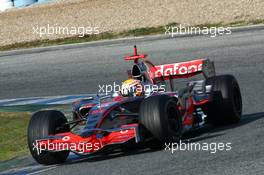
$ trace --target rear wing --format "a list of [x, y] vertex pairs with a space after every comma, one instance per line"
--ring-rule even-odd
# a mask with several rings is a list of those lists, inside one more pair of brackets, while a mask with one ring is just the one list
[[183, 62], [161, 65], [157, 65], [150, 68], [148, 74], [149, 72], [150, 77], [153, 81], [162, 80], [166, 80], [180, 78], [186, 78], [190, 77], [203, 73], [204, 77], [206, 78], [210, 77], [215, 76], [215, 70], [214, 63], [208, 59], [199, 59], [195, 60]]

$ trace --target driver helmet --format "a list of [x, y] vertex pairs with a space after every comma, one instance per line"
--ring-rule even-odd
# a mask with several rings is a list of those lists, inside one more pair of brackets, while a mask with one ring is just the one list
[[133, 65], [131, 72], [132, 74], [133, 79], [136, 79], [141, 81], [141, 82], [153, 84], [153, 82], [148, 73], [148, 68], [144, 62], [140, 62], [138, 63]]
[[143, 96], [144, 94], [144, 87], [140, 80], [132, 79], [127, 79], [129, 80], [125, 80], [122, 84], [121, 89], [121, 94], [124, 96]]

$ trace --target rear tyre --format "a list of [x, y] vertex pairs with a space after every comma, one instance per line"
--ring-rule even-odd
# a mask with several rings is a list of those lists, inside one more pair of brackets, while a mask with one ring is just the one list
[[32, 156], [38, 163], [46, 165], [57, 164], [64, 162], [67, 158], [69, 154], [69, 151], [52, 152], [48, 152], [46, 151], [39, 154], [38, 154], [36, 149], [34, 149], [34, 147], [33, 143], [36, 143], [36, 139], [37, 140], [47, 137], [48, 135], [52, 135], [64, 132], [69, 132], [70, 130], [69, 126], [67, 126], [58, 130], [58, 127], [62, 127], [67, 121], [66, 117], [61, 112], [52, 110], [49, 110], [45, 111], [40, 111], [34, 114], [31, 119], [28, 126], [28, 146], [30, 150]]
[[230, 124], [236, 123], [240, 121], [242, 113], [242, 100], [239, 86], [237, 82], [237, 81], [233, 75], [221, 75], [212, 77], [206, 79], [206, 85], [212, 85], [212, 97], [207, 110], [208, 120], [211, 123], [215, 125]]
[[145, 99], [144, 98], [143, 102], [141, 103], [139, 115], [140, 117], [140, 122], [151, 134], [158, 142], [155, 142], [158, 144], [150, 144], [150, 148], [155, 148], [159, 147], [165, 142], [173, 141], [177, 141], [181, 138], [182, 132], [182, 120], [179, 114], [179, 112], [176, 105], [176, 100], [166, 95], [160, 95], [156, 96], [152, 96]]

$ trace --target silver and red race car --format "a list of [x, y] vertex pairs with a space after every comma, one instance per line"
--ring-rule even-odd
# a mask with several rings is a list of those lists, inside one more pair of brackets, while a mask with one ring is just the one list
[[[53, 110], [38, 111], [32, 117], [29, 123], [28, 130], [28, 146], [33, 157], [38, 163], [47, 165], [61, 163], [67, 160], [69, 153], [72, 152], [78, 155], [84, 155], [105, 154], [115, 149], [126, 148], [144, 143], [144, 145], [150, 148], [159, 148], [167, 142], [176, 142], [180, 140], [183, 134], [205, 126], [206, 124], [215, 125], [229, 124], [239, 122], [242, 114], [242, 102], [240, 90], [237, 80], [231, 75], [215, 75], [214, 63], [207, 59], [198, 59], [184, 62], [161, 65], [155, 65], [143, 54], [138, 54], [136, 46], [134, 48], [134, 55], [125, 57], [124, 60], [132, 60], [134, 63], [132, 69], [128, 71], [128, 76], [131, 81], [135, 80], [141, 82], [141, 93], [135, 92], [135, 88], [126, 89], [126, 93], [122, 92], [117, 92], [104, 95], [96, 95], [89, 98], [79, 100], [73, 103], [73, 120], [69, 122], [62, 112]], [[174, 80], [183, 78], [187, 80], [196, 75], [203, 75], [204, 78], [198, 81], [189, 81], [185, 87], [177, 90], [174, 89]]]

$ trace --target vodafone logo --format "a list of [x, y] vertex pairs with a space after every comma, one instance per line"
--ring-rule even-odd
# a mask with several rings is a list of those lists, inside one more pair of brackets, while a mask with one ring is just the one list
[[196, 60], [187, 62], [177, 63], [163, 65], [155, 66], [155, 68], [150, 71], [153, 75], [154, 73], [154, 77], [168, 76], [173, 75], [184, 75], [200, 71], [202, 70], [203, 59], [199, 59], [201, 60]]

